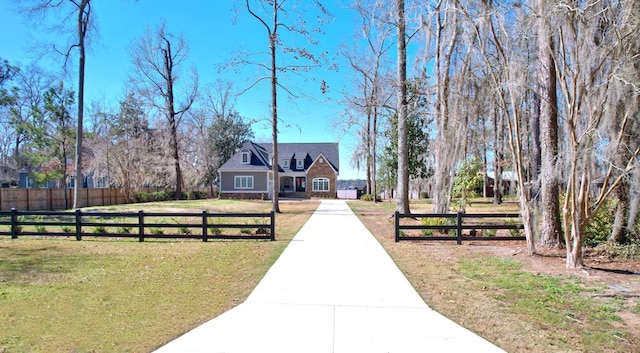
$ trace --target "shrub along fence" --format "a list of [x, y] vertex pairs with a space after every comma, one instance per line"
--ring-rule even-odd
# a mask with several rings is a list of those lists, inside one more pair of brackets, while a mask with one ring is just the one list
[[[484, 240], [495, 241], [518, 240], [526, 240], [525, 236], [520, 235], [520, 230], [524, 229], [520, 214], [499, 213], [465, 213], [459, 212], [455, 214], [403, 214], [395, 211], [395, 241], [408, 240], [435, 240], [456, 241], [459, 245], [464, 240]], [[415, 221], [409, 224], [402, 219], [420, 220], [418, 225]], [[507, 230], [506, 234], [498, 235], [498, 230]], [[473, 219], [477, 221], [469, 224], [467, 219]], [[465, 230], [469, 231], [465, 235]], [[415, 234], [419, 230], [419, 234]]]
[[[66, 198], [64, 188], [0, 188], [0, 210], [8, 211], [14, 208], [28, 211], [66, 209], [71, 208], [73, 203], [73, 188], [66, 189]], [[128, 203], [122, 190], [118, 188], [85, 188], [80, 190], [80, 199], [83, 207], [96, 206], [104, 206], [122, 204]], [[158, 201], [163, 201], [176, 194], [174, 189], [167, 189], [145, 188], [136, 193], [135, 196], [137, 202]], [[211, 192], [210, 188], [186, 188], [183, 192], [183, 197], [190, 198], [216, 197]]]
[[73, 237], [79, 241], [84, 237], [136, 238], [141, 242], [147, 238], [198, 239], [205, 241], [212, 239], [257, 239], [275, 240], [275, 215], [273, 211], [269, 213], [210, 213], [205, 210], [200, 213], [155, 213], [141, 211], [135, 212], [98, 212], [77, 210], [65, 212], [41, 211], [20, 211], [13, 209], [9, 211], [0, 211], [0, 236], [4, 235], [16, 239], [20, 236]]

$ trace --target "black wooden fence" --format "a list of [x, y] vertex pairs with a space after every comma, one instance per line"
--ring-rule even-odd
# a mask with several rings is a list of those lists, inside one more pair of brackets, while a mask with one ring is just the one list
[[39, 211], [19, 211], [13, 208], [12, 211], [0, 211], [0, 236], [4, 235], [16, 239], [20, 236], [73, 237], [78, 241], [85, 237], [137, 238], [141, 243], [145, 238], [192, 239], [200, 239], [205, 242], [209, 239], [256, 239], [275, 240], [275, 215], [273, 211], [269, 213], [210, 213], [204, 210], [200, 213], [171, 213], [145, 212], [141, 210], [137, 212], [99, 212], [76, 210], [71, 212]]
[[[395, 241], [398, 242], [402, 240], [440, 240], [451, 241], [455, 240], [457, 244], [461, 244], [463, 240], [484, 240], [495, 241], [518, 240], [526, 240], [526, 237], [519, 234], [520, 230], [524, 228], [520, 218], [520, 214], [501, 213], [465, 213], [459, 212], [455, 214], [403, 214], [395, 211]], [[512, 230], [518, 233], [518, 235], [487, 236], [483, 236], [482, 231], [489, 230]], [[448, 234], [455, 230], [455, 236], [445, 235], [408, 235], [402, 230], [419, 230], [425, 233], [441, 233]], [[419, 220], [421, 224], [402, 224], [402, 220], [407, 218]], [[470, 223], [466, 221], [473, 218], [476, 222]], [[422, 221], [423, 219], [428, 220], [438, 220], [434, 222]], [[478, 222], [479, 219], [485, 219], [485, 222]], [[467, 229], [469, 234], [464, 234]]]

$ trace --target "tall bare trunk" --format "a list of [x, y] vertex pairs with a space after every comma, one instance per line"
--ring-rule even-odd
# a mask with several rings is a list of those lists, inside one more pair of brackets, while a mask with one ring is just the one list
[[[78, 85], [77, 127], [76, 131], [75, 168], [76, 180], [73, 195], [73, 209], [82, 207], [80, 195], [84, 180], [82, 173], [82, 156], [84, 101], [85, 62], [85, 35], [88, 28], [88, 24], [90, 12], [90, 5], [89, 0], [82, 0], [78, 5], [78, 46], [79, 50]], [[66, 198], [66, 189], [65, 196]]]
[[[273, 155], [272, 160], [273, 187], [272, 204], [272, 210], [278, 213], [280, 212], [279, 205], [279, 190], [278, 137], [278, 132], [277, 125], [278, 121], [277, 106], [277, 82], [276, 49], [277, 39], [278, 17], [278, 1], [273, 1], [273, 31], [270, 36], [271, 65], [272, 113], [272, 151]], [[306, 185], [311, 185], [308, 181]]]
[[166, 86], [167, 94], [165, 103], [167, 111], [170, 133], [170, 142], [176, 177], [176, 198], [177, 200], [181, 199], [182, 193], [182, 173], [180, 165], [179, 152], [178, 148], [177, 127], [173, 88], [174, 84], [173, 79], [173, 61], [171, 49], [171, 43], [165, 38], [166, 47], [162, 49], [163, 53], [163, 61], [165, 66], [166, 80]]
[[494, 148], [494, 171], [495, 173], [493, 189], [494, 187], [494, 204], [502, 204], [503, 200], [503, 192], [502, 188], [503, 182], [502, 177], [503, 171], [504, 149], [505, 144], [504, 141], [504, 116], [498, 111], [494, 109], [494, 137], [495, 141]]
[[538, 33], [537, 41], [539, 54], [537, 76], [537, 89], [540, 102], [539, 106], [541, 150], [541, 171], [540, 178], [541, 186], [540, 190], [541, 194], [542, 226], [540, 242], [541, 246], [549, 248], [558, 248], [560, 244], [561, 231], [560, 224], [559, 195], [559, 183], [557, 170], [558, 150], [558, 100], [556, 90], [556, 74], [553, 56], [553, 45], [545, 18], [542, 14], [546, 5], [546, 0], [539, 0]]
[[377, 166], [376, 157], [376, 151], [377, 145], [376, 147], [377, 133], [377, 106], [374, 106], [373, 119], [373, 135], [371, 140], [372, 162], [371, 168], [372, 172], [371, 189], [371, 193], [373, 196], [373, 202], [376, 203], [378, 199], [377, 197], [376, 174], [376, 164]]
[[[455, 47], [458, 30], [457, 25], [457, 12], [453, 10], [449, 19], [448, 8], [442, 8], [441, 3], [435, 11], [438, 11], [437, 26], [435, 65], [437, 85], [437, 92], [436, 115], [437, 123], [435, 155], [434, 213], [445, 213], [449, 211], [450, 190], [453, 185], [452, 172], [455, 155], [451, 150], [449, 127], [449, 106], [450, 70], [452, 54]], [[444, 43], [446, 33], [450, 33], [449, 42]]]
[[410, 213], [409, 202], [409, 190], [408, 159], [407, 136], [407, 98], [406, 75], [406, 38], [405, 7], [404, 0], [396, 0], [397, 22], [397, 85], [398, 94], [397, 99], [398, 129], [398, 154], [397, 187], [398, 195], [397, 199], [396, 210], [401, 213]]

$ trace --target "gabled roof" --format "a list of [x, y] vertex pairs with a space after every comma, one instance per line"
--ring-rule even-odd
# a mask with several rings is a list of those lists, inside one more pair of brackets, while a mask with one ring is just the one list
[[[268, 152], [266, 151], [259, 145], [249, 141], [244, 144], [234, 155], [219, 168], [220, 171], [269, 171], [270, 169], [268, 158]], [[244, 151], [252, 152], [249, 164], [242, 163], [242, 152]]]
[[[339, 154], [338, 143], [278, 143], [278, 163], [285, 159], [304, 159], [304, 170], [307, 170], [321, 153], [325, 158], [338, 173], [339, 169]], [[220, 171], [270, 171], [269, 159], [269, 155], [272, 151], [272, 143], [266, 143], [258, 144], [251, 142], [247, 142], [226, 162], [220, 167]], [[247, 151], [251, 152], [251, 159], [249, 164], [242, 164], [242, 151]], [[279, 171], [284, 172], [281, 165]]]

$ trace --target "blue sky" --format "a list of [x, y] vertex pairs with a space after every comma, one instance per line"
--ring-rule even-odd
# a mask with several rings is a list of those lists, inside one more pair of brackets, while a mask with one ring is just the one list
[[[244, 10], [244, 1], [232, 0], [192, 0], [188, 1], [168, 0], [101, 0], [94, 3], [93, 11], [97, 18], [98, 36], [94, 36], [87, 57], [85, 101], [90, 104], [94, 99], [116, 104], [124, 95], [128, 74], [133, 71], [128, 48], [134, 39], [140, 37], [146, 29], [155, 30], [164, 19], [168, 31], [176, 35], [183, 35], [189, 44], [190, 55], [183, 74], [193, 65], [198, 70], [201, 89], [219, 79], [234, 82], [234, 87], [238, 92], [250, 86], [260, 74], [252, 66], [219, 72], [218, 68], [231, 60], [239, 50], [249, 53], [268, 51], [267, 37], [263, 27]], [[342, 44], [352, 42], [355, 25], [353, 12], [344, 8], [342, 0], [324, 1], [324, 4], [333, 15], [332, 22], [324, 27], [325, 34], [316, 36], [318, 47], [309, 46], [303, 41], [297, 42], [314, 51], [324, 51], [339, 66], [337, 72], [324, 68], [314, 71], [310, 78], [281, 77], [279, 82], [293, 89], [302, 91], [306, 97], [292, 100], [286, 97], [283, 91], [279, 91], [280, 142], [340, 142], [340, 179], [365, 178], [365, 171], [356, 171], [349, 165], [355, 142], [354, 132], [335, 127], [335, 123], [344, 113], [344, 108], [339, 103], [343, 91], [348, 90], [349, 74], [337, 55]], [[34, 55], [28, 49], [33, 41], [55, 41], [61, 45], [65, 44], [64, 37], [57, 35], [47, 35], [46, 27], [33, 26], [14, 12], [8, 1], [0, 1], [0, 57], [21, 66], [34, 62]], [[237, 98], [236, 111], [249, 119], [269, 121], [270, 87], [266, 80]], [[259, 122], [253, 126], [258, 142], [270, 141], [270, 123]], [[55, 53], [40, 59], [39, 65], [55, 72], [58, 68], [59, 58], [54, 63]], [[325, 80], [330, 88], [324, 95], [320, 89], [320, 80]], [[76, 83], [74, 77], [66, 81]]]

